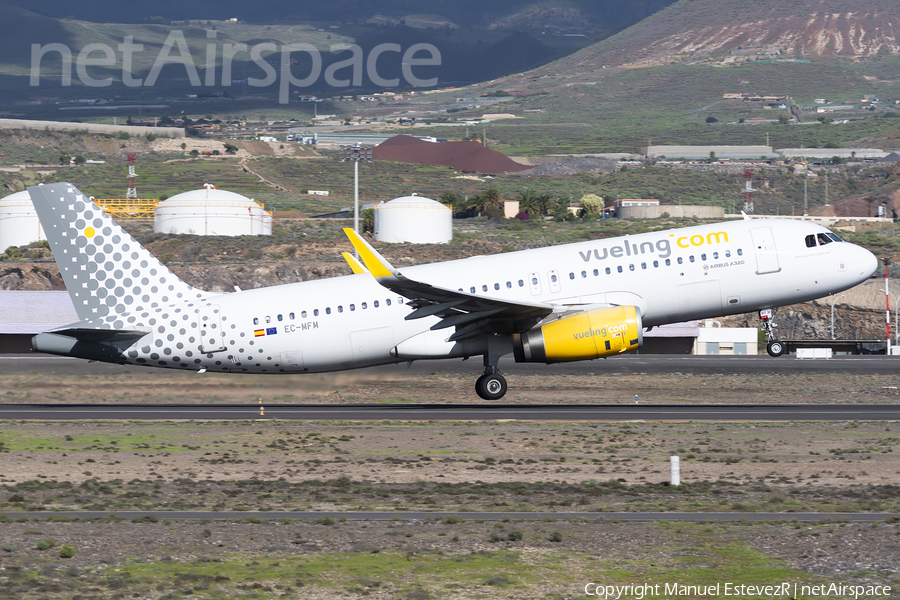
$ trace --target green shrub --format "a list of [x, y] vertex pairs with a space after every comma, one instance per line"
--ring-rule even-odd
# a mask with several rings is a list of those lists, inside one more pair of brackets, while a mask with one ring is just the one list
[[76, 552], [74, 548], [68, 545], [63, 545], [60, 549], [59, 554], [60, 558], [68, 559], [74, 557]]
[[563, 537], [561, 532], [557, 531], [553, 531], [547, 539], [551, 542], [557, 543], [562, 542]]
[[41, 540], [36, 543], [36, 548], [41, 551], [49, 549], [55, 546], [56, 542], [51, 538], [46, 538]]

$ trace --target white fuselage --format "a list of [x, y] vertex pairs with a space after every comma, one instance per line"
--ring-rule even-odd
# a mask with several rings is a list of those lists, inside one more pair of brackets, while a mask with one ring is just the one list
[[[821, 244], [815, 238], [828, 230], [808, 223], [785, 220], [743, 220], [403, 268], [405, 276], [435, 286], [502, 300], [559, 305], [636, 305], [646, 326], [748, 312], [819, 298], [852, 287], [869, 277], [877, 265], [875, 257], [863, 248], [838, 241]], [[404, 319], [412, 310], [405, 299], [383, 287], [368, 273], [219, 295], [155, 309], [158, 313], [153, 331], [125, 352], [127, 363], [215, 371], [267, 373], [332, 371], [423, 358], [443, 358], [480, 353], [471, 346], [440, 345], [454, 329], [426, 333], [439, 318]], [[396, 346], [419, 335], [439, 341], [428, 354], [397, 354]]]

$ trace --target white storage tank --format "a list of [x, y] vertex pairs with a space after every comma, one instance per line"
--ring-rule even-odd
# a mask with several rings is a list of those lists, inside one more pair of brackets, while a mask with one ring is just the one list
[[251, 199], [239, 194], [214, 188], [211, 184], [206, 184], [203, 189], [194, 190], [175, 195], [159, 203], [154, 212], [154, 232], [161, 233], [230, 236], [253, 235], [272, 235], [272, 216], [260, 205]]
[[0, 199], [0, 253], [5, 252], [10, 246], [23, 246], [46, 238], [28, 191], [19, 191]]
[[414, 196], [405, 196], [374, 206], [374, 218], [375, 240], [392, 243], [446, 243], [452, 241], [452, 210], [439, 202], [424, 197]]

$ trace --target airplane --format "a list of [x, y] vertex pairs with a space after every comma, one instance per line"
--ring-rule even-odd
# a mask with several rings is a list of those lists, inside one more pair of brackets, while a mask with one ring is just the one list
[[27, 188], [80, 321], [33, 337], [34, 351], [113, 363], [221, 373], [314, 373], [431, 359], [483, 357], [484, 370], [476, 382], [476, 394], [487, 401], [503, 398], [509, 386], [498, 368], [499, 358], [512, 353], [517, 362], [553, 363], [604, 358], [640, 349], [644, 329], [669, 323], [757, 311], [767, 334], [767, 353], [779, 357], [785, 345], [775, 337], [771, 316], [773, 308], [827, 296], [866, 281], [879, 265], [876, 257], [864, 248], [845, 242], [823, 227], [808, 222], [772, 219], [730, 221], [396, 269], [353, 229], [344, 229], [362, 262], [345, 253], [353, 275], [226, 293], [200, 291], [179, 279], [72, 184], [64, 182]]

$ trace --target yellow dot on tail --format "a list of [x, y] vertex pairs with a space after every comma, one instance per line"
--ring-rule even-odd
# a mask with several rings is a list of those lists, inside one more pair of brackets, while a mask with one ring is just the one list
[[91, 227], [87, 227], [84, 231], [84, 233], [85, 237], [90, 238], [94, 237], [95, 233], [95, 229]]

